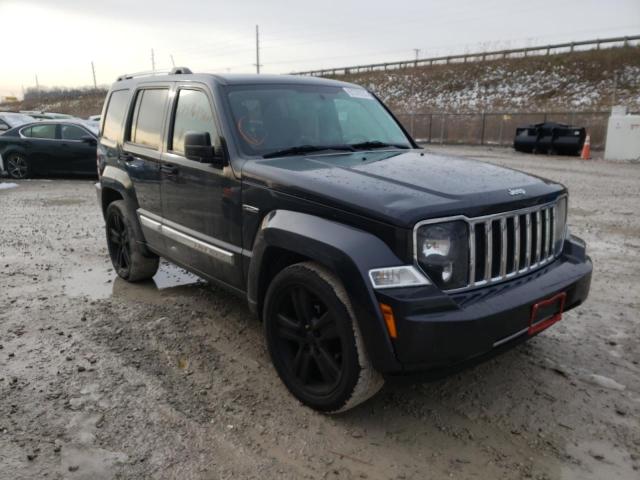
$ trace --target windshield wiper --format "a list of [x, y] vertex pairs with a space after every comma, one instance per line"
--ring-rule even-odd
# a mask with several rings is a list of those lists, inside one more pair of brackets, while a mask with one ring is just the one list
[[350, 144], [349, 146], [355, 149], [374, 149], [392, 147], [402, 149], [409, 149], [410, 147], [406, 145], [389, 143], [384, 142], [380, 141], [367, 141], [354, 144]]
[[354, 151], [353, 147], [349, 145], [326, 145], [322, 146], [308, 145], [300, 145], [268, 153], [263, 155], [263, 158], [271, 158], [283, 156], [304, 154], [314, 152], [329, 150]]

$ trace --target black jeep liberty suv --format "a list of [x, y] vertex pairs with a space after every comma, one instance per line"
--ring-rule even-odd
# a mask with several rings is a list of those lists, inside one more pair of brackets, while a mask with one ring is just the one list
[[245, 297], [264, 324], [265, 339], [275, 368], [289, 391], [304, 404], [327, 413], [346, 410], [362, 402], [381, 388], [385, 376], [417, 371], [440, 372], [481, 360], [520, 343], [560, 320], [562, 313], [581, 304], [588, 295], [592, 266], [583, 241], [567, 234], [567, 191], [561, 184], [482, 162], [434, 154], [421, 149], [376, 96], [357, 85], [318, 78], [290, 76], [194, 74], [182, 67], [166, 75], [122, 76], [113, 84], [104, 106], [98, 150], [98, 199], [105, 217], [108, 250], [118, 276], [132, 282], [151, 278], [158, 268], [159, 256]]

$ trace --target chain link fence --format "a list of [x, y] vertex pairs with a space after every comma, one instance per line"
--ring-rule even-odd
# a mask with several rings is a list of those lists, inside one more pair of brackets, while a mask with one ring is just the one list
[[415, 140], [421, 143], [450, 144], [484, 145], [507, 146], [512, 145], [517, 127], [544, 122], [552, 122], [563, 123], [579, 127], [585, 127], [591, 138], [591, 146], [595, 149], [604, 149], [608, 119], [610, 115], [610, 111], [594, 111], [592, 112], [544, 112], [538, 113], [516, 112], [481, 113], [401, 113], [396, 115]]

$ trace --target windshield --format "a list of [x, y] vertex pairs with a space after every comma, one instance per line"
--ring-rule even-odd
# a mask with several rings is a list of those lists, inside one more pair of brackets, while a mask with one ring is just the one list
[[340, 87], [316, 85], [245, 85], [228, 87], [227, 94], [235, 124], [234, 133], [243, 152], [252, 156], [276, 155], [281, 151], [301, 147], [310, 151], [314, 147], [316, 151], [324, 147], [344, 147], [354, 145], [362, 147], [380, 148], [384, 146], [411, 147], [409, 140], [395, 121], [378, 101], [364, 89], [357, 87]]

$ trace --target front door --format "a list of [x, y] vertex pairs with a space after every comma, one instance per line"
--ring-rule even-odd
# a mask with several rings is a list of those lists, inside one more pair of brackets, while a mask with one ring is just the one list
[[87, 138], [94, 138], [90, 133], [80, 126], [67, 124], [60, 124], [60, 147], [61, 158], [59, 158], [60, 169], [68, 173], [81, 174], [95, 174], [96, 170], [96, 146], [95, 142], [89, 142]]
[[205, 88], [198, 88], [191, 86], [178, 86], [174, 100], [168, 133], [167, 151], [163, 156], [161, 170], [161, 184], [163, 220], [163, 232], [169, 256], [178, 262], [206, 276], [236, 287], [242, 287], [241, 230], [239, 216], [241, 211], [240, 198], [240, 182], [236, 179], [230, 166], [220, 168], [185, 158], [184, 138], [186, 132], [209, 133], [212, 143], [219, 146], [219, 129], [214, 113], [212, 98]]

